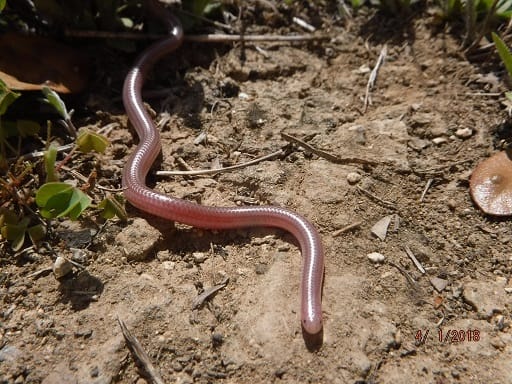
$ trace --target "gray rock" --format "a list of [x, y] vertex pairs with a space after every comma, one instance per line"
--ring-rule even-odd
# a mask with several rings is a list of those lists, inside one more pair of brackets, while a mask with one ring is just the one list
[[161, 233], [155, 228], [153, 226], [149, 225], [147, 221], [141, 218], [135, 218], [132, 224], [122, 230], [116, 237], [116, 242], [122, 249], [125, 255], [129, 261], [139, 260], [138, 261], [144, 260], [148, 257], [162, 237]]
[[493, 281], [470, 281], [464, 285], [463, 296], [464, 300], [476, 309], [479, 315], [484, 318], [489, 318], [496, 312], [502, 312], [504, 309], [507, 302], [507, 296], [503, 284]]
[[442, 292], [445, 289], [449, 282], [448, 281], [448, 280], [436, 277], [432, 277], [431, 276], [430, 281], [432, 285], [438, 292]]

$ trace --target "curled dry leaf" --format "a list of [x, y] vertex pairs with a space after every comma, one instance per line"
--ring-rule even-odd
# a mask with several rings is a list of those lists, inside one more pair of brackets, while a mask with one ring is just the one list
[[472, 174], [470, 181], [470, 193], [474, 202], [484, 213], [499, 216], [505, 216], [512, 215], [512, 152], [508, 151], [503, 151], [485, 160], [479, 164]]

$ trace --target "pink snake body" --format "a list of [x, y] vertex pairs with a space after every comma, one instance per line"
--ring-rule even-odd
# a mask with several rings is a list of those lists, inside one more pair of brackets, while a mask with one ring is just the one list
[[166, 195], [147, 188], [145, 180], [150, 168], [161, 150], [161, 146], [159, 132], [144, 106], [141, 94], [144, 81], [153, 64], [162, 57], [175, 51], [180, 45], [183, 39], [183, 32], [180, 22], [169, 13], [162, 16], [170, 29], [169, 37], [153, 44], [141, 54], [125, 79], [123, 91], [123, 101], [128, 116], [140, 139], [138, 146], [130, 156], [123, 170], [123, 186], [125, 197], [131, 204], [144, 211], [166, 219], [205, 229], [231, 229], [244, 227], [263, 226], [278, 227], [290, 232], [299, 242], [303, 257], [301, 288], [301, 321], [304, 332], [313, 335], [318, 334], [322, 329], [321, 295], [324, 267], [324, 259], [322, 243], [318, 231], [310, 222], [300, 215], [288, 209], [272, 206], [242, 207], [214, 207], [204, 206]]

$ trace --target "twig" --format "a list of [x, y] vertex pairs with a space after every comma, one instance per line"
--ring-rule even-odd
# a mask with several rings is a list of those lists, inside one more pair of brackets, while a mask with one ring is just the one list
[[[63, 171], [67, 172], [73, 176], [74, 177], [85, 183], [89, 183], [89, 179], [77, 171], [63, 165], [61, 168]], [[123, 191], [123, 188], [114, 188], [104, 187], [98, 184], [95, 184], [95, 187], [101, 190], [103, 190], [109, 192], [119, 192]]]
[[201, 294], [197, 296], [192, 305], [192, 309], [197, 309], [202, 306], [204, 302], [214, 295], [217, 292], [222, 289], [226, 287], [229, 281], [229, 277], [226, 277], [221, 283], [212, 287], [205, 289]]
[[242, 35], [220, 34], [207, 34], [205, 35], [191, 35], [185, 36], [185, 41], [213, 43], [224, 43], [244, 41], [247, 42], [301, 42], [308, 41], [327, 40], [332, 37], [325, 35]]
[[[20, 159], [23, 160], [29, 160], [40, 157], [44, 156], [44, 155], [46, 151], [35, 151], [30, 153], [22, 155], [23, 156], [8, 159], [9, 162]], [[74, 144], [66, 144], [68, 145], [64, 145], [57, 148], [57, 152], [61, 152], [71, 150], [74, 146]]]
[[181, 157], [178, 156], [176, 159], [176, 161], [178, 164], [179, 165], [188, 171], [193, 171], [192, 167]]
[[[332, 38], [326, 35], [250, 35], [228, 34], [199, 34], [197, 35], [185, 35], [184, 40], [193, 42], [210, 43], [227, 43], [243, 41], [248, 42], [298, 42], [324, 40]], [[168, 35], [162, 34], [145, 34], [129, 32], [114, 32], [85, 30], [68, 30], [64, 33], [68, 36], [73, 37], [103, 39], [119, 39], [142, 40], [156, 40], [168, 37]]]
[[429, 168], [416, 170], [412, 169], [413, 173], [418, 174], [425, 174], [439, 172], [447, 168], [458, 165], [465, 164], [465, 163], [474, 161], [474, 159], [468, 159], [459, 161], [451, 163], [450, 163], [436, 167]]
[[128, 347], [140, 363], [149, 377], [152, 383], [157, 384], [165, 384], [159, 373], [156, 369], [151, 362], [149, 357], [138, 340], [128, 329], [123, 321], [117, 315], [117, 319]]
[[409, 257], [413, 262], [418, 269], [422, 274], [425, 274], [426, 272], [424, 268], [420, 262], [417, 259], [409, 247], [407, 245], [403, 247], [405, 251]]
[[436, 328], [440, 327], [443, 323], [445, 319], [445, 315], [444, 312], [441, 312], [442, 316], [441, 318], [435, 325]]
[[193, 170], [181, 171], [158, 171], [155, 173], [159, 176], [192, 176], [199, 175], [214, 174], [231, 171], [253, 165], [263, 161], [272, 159], [276, 157], [282, 156], [286, 154], [286, 150], [281, 149], [277, 151], [257, 158], [246, 162], [239, 164], [222, 168], [214, 169]]
[[295, 137], [285, 133], [281, 132], [281, 137], [286, 140], [297, 145], [314, 154], [325, 159], [337, 164], [348, 164], [352, 163], [368, 165], [374, 165], [383, 164], [376, 161], [358, 158], [350, 157], [345, 158], [341, 158], [322, 150], [318, 149], [311, 145]]
[[295, 24], [296, 22], [296, 24], [310, 32], [315, 32], [316, 28], [302, 19], [297, 17], [293, 17], [292, 19]]
[[363, 222], [361, 221], [357, 221], [357, 222], [350, 224], [344, 227], [333, 232], [331, 236], [336, 237], [343, 233], [347, 232], [351, 230], [359, 227]]
[[350, 8], [347, 6], [344, 0], [338, 0], [338, 10], [342, 16], [344, 16], [349, 20], [353, 19], [352, 14]]
[[384, 206], [391, 209], [396, 209], [396, 204], [395, 204], [392, 202], [384, 200], [375, 195], [359, 186], [357, 186], [357, 190], [358, 190], [369, 197], [379, 202]]
[[419, 201], [422, 202], [423, 202], [426, 195], [426, 194], [430, 188], [433, 182], [433, 179], [431, 178], [427, 180], [425, 187], [420, 197]]
[[40, 270], [34, 272], [26, 276], [29, 278], [37, 278], [45, 274], [52, 272], [52, 267], [47, 267]]
[[199, 15], [195, 13], [186, 11], [187, 10], [180, 9], [179, 12], [193, 18], [195, 18], [202, 21], [203, 22], [211, 24], [219, 28], [226, 29], [224, 30], [232, 31], [233, 29], [230, 25], [213, 20], [210, 19]]
[[370, 92], [373, 88], [380, 68], [384, 61], [387, 54], [387, 45], [385, 44], [381, 50], [375, 66], [371, 72], [370, 75], [367, 85], [366, 90], [363, 107], [363, 112], [364, 114], [367, 110], [369, 102], [369, 96]]
[[392, 266], [399, 270], [406, 278], [406, 279], [410, 285], [414, 288], [418, 288], [417, 283], [411, 275], [404, 269], [397, 264], [393, 263], [395, 262], [388, 261], [387, 263]]
[[473, 96], [480, 97], [478, 96], [487, 97], [499, 97], [504, 93], [500, 92], [465, 92], [467, 93], [463, 93], [463, 95], [468, 96]]

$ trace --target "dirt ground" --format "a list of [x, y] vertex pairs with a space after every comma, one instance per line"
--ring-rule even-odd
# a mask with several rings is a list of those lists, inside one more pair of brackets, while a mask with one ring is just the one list
[[[306, 8], [299, 14], [331, 39], [306, 43], [245, 43], [245, 47], [186, 42], [174, 57], [162, 62], [147, 85], [148, 101], [162, 127], [163, 157], [154, 169], [179, 170], [184, 162], [196, 170], [239, 164], [287, 147], [287, 155], [214, 176], [150, 178], [151, 186], [168, 194], [207, 205], [224, 206], [266, 204], [286, 206], [308, 217], [320, 230], [325, 248], [325, 279], [323, 288], [324, 342], [315, 349], [306, 344], [299, 323], [300, 250], [292, 236], [280, 230], [261, 228], [226, 231], [205, 231], [159, 220], [128, 205], [129, 223], [91, 219], [56, 224], [53, 250], [86, 266], [59, 280], [50, 273], [33, 274], [52, 265], [52, 255], [45, 249], [13, 258], [9, 253], [1, 257], [0, 383], [147, 383], [124, 341], [117, 319], [122, 319], [142, 344], [165, 383], [512, 383], [512, 343], [510, 291], [512, 229], [509, 220], [488, 218], [475, 207], [468, 192], [468, 180], [474, 166], [497, 150], [499, 139], [506, 139], [509, 119], [503, 103], [500, 66], [468, 61], [461, 53], [460, 40], [424, 12], [402, 25], [372, 12], [348, 21]], [[119, 187], [122, 167], [136, 140], [122, 110], [119, 90], [129, 59], [113, 74], [106, 69], [91, 91], [83, 124], [105, 130], [112, 144], [105, 155], [94, 155], [100, 184]], [[305, 33], [300, 27], [283, 22], [284, 17], [267, 20], [269, 27], [248, 26], [247, 33]], [[387, 52], [365, 111], [364, 102], [369, 77], [386, 43]], [[384, 240], [372, 234], [372, 226], [389, 215], [390, 223]], [[198, 295], [223, 281], [228, 283], [199, 306], [193, 307]], [[290, 136], [308, 143], [317, 153], [290, 142]], [[379, 261], [367, 255], [377, 252], [385, 257]], [[423, 274], [407, 253], [415, 255]], [[106, 78], [113, 84], [105, 91]], [[492, 54], [485, 59], [498, 63]]]

